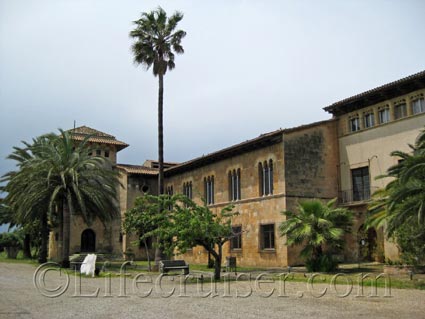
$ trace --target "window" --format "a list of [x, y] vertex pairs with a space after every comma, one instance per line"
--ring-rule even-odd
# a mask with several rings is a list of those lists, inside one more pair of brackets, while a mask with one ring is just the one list
[[96, 150], [96, 156], [101, 156], [101, 150]]
[[367, 128], [373, 127], [375, 125], [374, 114], [375, 113], [371, 112], [369, 113], [365, 113], [364, 116], [364, 127]]
[[204, 193], [207, 206], [208, 205], [214, 204], [214, 176], [209, 176], [204, 178]]
[[273, 161], [270, 159], [268, 162], [266, 161], [262, 163], [259, 163], [259, 188], [260, 196], [269, 195], [273, 194]]
[[261, 248], [262, 250], [273, 249], [275, 248], [275, 241], [274, 228], [274, 224], [269, 224], [265, 225], [260, 225], [260, 236], [261, 236], [260, 240]]
[[357, 201], [369, 199], [370, 197], [370, 187], [369, 172], [369, 168], [367, 167], [361, 167], [363, 168], [352, 169], [351, 172], [352, 177], [353, 195], [353, 201]]
[[109, 158], [109, 150], [105, 150], [104, 152], [104, 156], [107, 158]]
[[232, 237], [230, 241], [230, 249], [233, 250], [238, 249], [242, 249], [242, 227], [240, 226], [233, 226], [232, 229]]
[[240, 169], [236, 169], [238, 170], [229, 171], [229, 200], [232, 201], [240, 200], [241, 198], [241, 194], [240, 196], [241, 191], [240, 182]]
[[349, 123], [350, 132], [355, 132], [360, 130], [360, 124], [359, 117], [357, 116], [350, 118]]
[[425, 101], [423, 97], [416, 99], [412, 101], [412, 114], [416, 114], [423, 113], [425, 112]]
[[191, 182], [187, 182], [183, 183], [183, 196], [184, 194], [187, 198], [192, 199], [192, 182], [190, 181]]
[[407, 108], [405, 103], [400, 103], [402, 104], [395, 105], [394, 112], [394, 117], [395, 119], [399, 119], [407, 116]]
[[383, 124], [389, 122], [390, 118], [389, 109], [390, 108], [387, 107], [379, 109], [378, 114], [379, 120], [379, 124]]

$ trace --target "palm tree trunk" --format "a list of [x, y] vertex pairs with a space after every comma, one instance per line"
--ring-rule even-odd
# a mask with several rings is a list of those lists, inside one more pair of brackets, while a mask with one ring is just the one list
[[23, 248], [23, 254], [24, 258], [27, 258], [31, 259], [32, 258], [31, 251], [31, 244], [30, 246], [31, 241], [31, 237], [30, 235], [26, 233], [24, 237]]
[[70, 231], [71, 199], [69, 191], [67, 194], [66, 202], [64, 202], [63, 209], [63, 244], [62, 263], [62, 267], [67, 268], [69, 268], [70, 264], [69, 262], [70, 242]]
[[158, 195], [164, 194], [164, 168], [163, 145], [163, 93], [164, 89], [163, 84], [163, 76], [161, 73], [158, 75], [159, 79], [158, 104], [158, 160], [159, 164], [158, 187]]
[[[158, 182], [158, 195], [164, 194], [164, 173], [163, 142], [163, 93], [164, 89], [163, 84], [163, 74], [160, 72], [158, 76], [159, 78], [158, 103], [158, 161], [159, 165]], [[155, 250], [155, 264], [159, 266], [159, 261], [163, 259], [163, 252], [158, 246]], [[159, 214], [162, 209], [161, 204], [159, 207]]]
[[48, 240], [49, 232], [47, 220], [47, 214], [43, 214], [43, 215], [41, 219], [41, 245], [39, 253], [39, 260], [38, 258], [39, 263], [44, 263], [47, 261], [48, 249]]

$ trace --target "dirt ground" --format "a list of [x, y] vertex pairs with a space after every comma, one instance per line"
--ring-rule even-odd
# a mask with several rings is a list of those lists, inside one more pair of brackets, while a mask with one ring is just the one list
[[[309, 287], [307, 283], [286, 282], [284, 288], [281, 281], [270, 282], [263, 278], [256, 281], [231, 281], [213, 286], [205, 277], [202, 285], [194, 280], [186, 284], [177, 277], [165, 277], [142, 275], [136, 277], [86, 278], [73, 275], [61, 275], [56, 271], [45, 271], [45, 267], [36, 273], [36, 266], [24, 264], [0, 263], [0, 318], [141, 318], [265, 318], [363, 318], [425, 318], [425, 291], [401, 289], [378, 289], [376, 297], [367, 297], [371, 292], [369, 287], [364, 287], [363, 294], [354, 283], [352, 291], [348, 285], [338, 285], [335, 290], [331, 285], [317, 284]], [[98, 296], [86, 296], [94, 293], [99, 288]]]

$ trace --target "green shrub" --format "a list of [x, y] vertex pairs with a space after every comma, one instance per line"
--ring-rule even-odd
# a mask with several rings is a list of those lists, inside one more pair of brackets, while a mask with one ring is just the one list
[[6, 247], [13, 247], [22, 248], [22, 238], [21, 234], [17, 231], [13, 231], [15, 232], [8, 232], [0, 234], [0, 246]]
[[306, 267], [308, 272], [331, 272], [336, 271], [338, 266], [338, 262], [329, 254], [325, 254], [321, 256], [318, 259], [314, 260], [310, 258], [306, 261]]

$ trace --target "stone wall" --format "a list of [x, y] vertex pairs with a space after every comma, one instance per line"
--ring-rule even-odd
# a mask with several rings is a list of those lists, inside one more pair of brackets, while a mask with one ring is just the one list
[[[227, 243], [223, 249], [223, 256], [236, 256], [238, 265], [251, 266], [261, 266], [278, 267], [287, 264], [286, 247], [277, 233], [277, 226], [283, 220], [280, 212], [285, 209], [284, 191], [283, 144], [279, 143], [271, 145], [216, 162], [190, 171], [167, 177], [166, 186], [173, 186], [174, 193], [182, 193], [183, 182], [192, 182], [193, 192], [193, 200], [201, 205], [204, 197], [204, 177], [214, 175], [215, 203], [209, 207], [214, 210], [219, 210], [229, 204], [235, 204], [235, 210], [241, 213], [232, 220], [233, 225], [242, 227], [242, 249], [230, 251], [230, 247]], [[273, 195], [259, 196], [259, 174], [258, 163], [272, 159], [274, 168], [273, 185]], [[233, 202], [229, 200], [228, 172], [234, 169], [241, 169], [241, 199]], [[260, 224], [275, 224], [275, 249], [262, 250], [260, 246]], [[191, 263], [207, 263], [208, 255], [203, 247], [196, 247], [180, 257]]]

